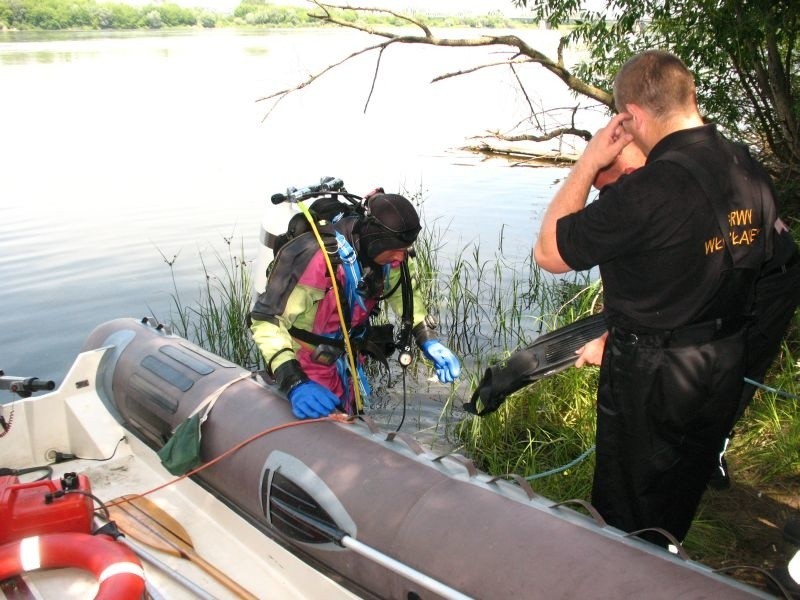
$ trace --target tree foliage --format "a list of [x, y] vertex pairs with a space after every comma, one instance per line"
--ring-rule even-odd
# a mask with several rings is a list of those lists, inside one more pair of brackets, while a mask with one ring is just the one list
[[797, 46], [800, 27], [800, 3], [794, 0], [608, 0], [603, 11], [590, 10], [582, 0], [518, 0], [518, 5], [530, 8], [535, 18], [555, 27], [572, 24], [564, 43], [586, 47], [589, 58], [576, 68], [576, 77], [608, 90], [618, 67], [636, 52], [651, 48], [668, 49], [683, 59], [696, 76], [700, 108], [708, 119], [718, 123], [733, 137], [748, 143], [768, 163], [787, 199], [797, 206], [800, 189], [800, 63]]
[[[110, 2], [98, 3], [93, 0], [0, 0], [0, 28], [5, 27], [22, 30], [29, 29], [55, 30], [70, 29], [129, 29], [192, 26], [197, 24], [199, 11], [181, 7], [173, 3], [156, 3], [138, 8], [124, 4]], [[214, 26], [206, 21], [205, 26]]]
[[264, 25], [276, 27], [297, 26], [304, 26], [314, 24], [314, 20], [308, 15], [308, 11], [299, 7], [285, 7], [277, 6], [265, 0], [243, 0], [234, 10], [234, 17], [249, 25]]

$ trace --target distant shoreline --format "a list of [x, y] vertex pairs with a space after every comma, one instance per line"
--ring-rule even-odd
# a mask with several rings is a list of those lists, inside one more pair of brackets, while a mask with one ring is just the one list
[[[231, 11], [222, 13], [206, 8], [186, 8], [173, 3], [139, 6], [120, 3], [99, 4], [94, 0], [52, 0], [35, 11], [29, 11], [10, 0], [0, 0], [0, 31], [72, 31], [117, 30], [157, 30], [177, 28], [205, 28], [250, 27], [281, 28], [330, 27], [331, 25], [311, 16], [316, 7], [310, 4], [303, 6], [276, 6], [256, 0], [243, 0]], [[502, 29], [525, 28], [537, 25], [526, 21], [523, 16], [508, 16], [499, 11], [490, 10], [485, 14], [423, 14], [418, 11], [409, 12], [410, 17], [425, 22], [428, 26], [444, 28], [463, 27], [487, 29]], [[359, 11], [353, 22], [362, 22], [371, 26], [400, 26], [411, 25], [405, 20], [388, 13]]]

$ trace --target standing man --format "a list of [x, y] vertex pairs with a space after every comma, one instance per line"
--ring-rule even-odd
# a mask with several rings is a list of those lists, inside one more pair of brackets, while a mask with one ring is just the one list
[[[783, 340], [800, 301], [800, 252], [788, 227], [782, 219], [778, 218], [774, 225], [772, 258], [764, 263], [755, 285], [755, 294], [751, 320], [748, 327], [746, 369], [744, 377], [763, 384], [766, 373], [778, 354]], [[645, 164], [646, 158], [634, 143], [626, 145], [610, 165], [599, 171], [593, 183], [594, 187], [600, 190]], [[576, 367], [601, 364], [607, 333], [599, 338], [588, 343], [577, 351]], [[727, 489], [730, 485], [729, 471], [724, 454], [733, 431], [724, 442], [718, 464], [714, 467], [708, 486], [714, 489]], [[756, 387], [749, 383], [745, 383], [734, 423], [738, 421], [753, 398]], [[777, 198], [773, 188], [772, 195]]]
[[[614, 81], [614, 98], [619, 114], [594, 136], [546, 211], [533, 255], [543, 269], [557, 273], [600, 266], [609, 332], [601, 364], [597, 406], [596, 461], [591, 501], [608, 523], [627, 532], [659, 528], [681, 541], [688, 530], [722, 444], [733, 423], [742, 391], [745, 368], [745, 331], [753, 297], [755, 277], [771, 251], [775, 209], [767, 174], [744, 149], [724, 139], [713, 125], [705, 125], [697, 109], [694, 78], [683, 63], [671, 53], [653, 50], [636, 55], [623, 66]], [[593, 180], [631, 142], [648, 158], [645, 165], [606, 187], [596, 202], [585, 205]], [[649, 530], [641, 536], [667, 546], [667, 537]]]

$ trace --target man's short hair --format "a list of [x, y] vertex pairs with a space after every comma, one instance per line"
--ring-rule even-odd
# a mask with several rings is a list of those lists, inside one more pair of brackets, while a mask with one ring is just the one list
[[623, 113], [628, 104], [633, 103], [645, 108], [657, 116], [667, 116], [673, 113], [696, 109], [696, 90], [693, 75], [679, 58], [670, 52], [659, 50], [649, 50], [636, 55], [627, 61], [621, 68], [615, 78], [613, 87], [614, 99], [617, 110]]

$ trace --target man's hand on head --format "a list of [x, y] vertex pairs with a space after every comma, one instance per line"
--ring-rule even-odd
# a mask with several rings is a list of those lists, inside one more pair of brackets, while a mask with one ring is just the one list
[[596, 132], [587, 145], [579, 161], [586, 163], [591, 170], [596, 173], [612, 164], [628, 144], [633, 140], [633, 136], [625, 130], [624, 124], [632, 118], [628, 113], [620, 113], [611, 119], [607, 125]]

